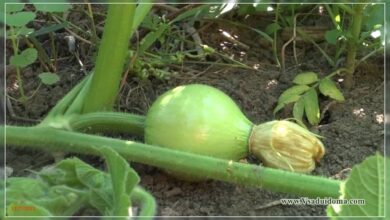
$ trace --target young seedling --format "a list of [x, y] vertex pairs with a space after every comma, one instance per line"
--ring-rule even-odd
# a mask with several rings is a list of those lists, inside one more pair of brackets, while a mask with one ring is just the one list
[[306, 117], [311, 125], [317, 125], [320, 121], [320, 112], [318, 98], [318, 94], [317, 87], [319, 92], [339, 102], [344, 102], [344, 97], [342, 93], [338, 88], [336, 84], [332, 81], [331, 77], [339, 73], [345, 69], [340, 69], [321, 79], [318, 78], [318, 74], [313, 72], [304, 72], [297, 75], [293, 80], [293, 82], [295, 85], [284, 91], [280, 96], [276, 107], [273, 112], [275, 114], [289, 104], [294, 102], [293, 111], [293, 116], [297, 122], [304, 126], [303, 118], [305, 112]]
[[[343, 4], [326, 5], [327, 10], [335, 28], [326, 32], [325, 38], [328, 43], [336, 46], [335, 63], [338, 62], [339, 57], [347, 50], [347, 56], [345, 65], [346, 71], [345, 85], [348, 90], [353, 86], [353, 73], [356, 67], [361, 61], [356, 62], [356, 58], [358, 54], [358, 49], [374, 47], [375, 48], [362, 59], [364, 60], [376, 53], [383, 50], [384, 10], [384, 4], [370, 4], [358, 3], [351, 6]], [[347, 26], [344, 21], [346, 16], [350, 17], [351, 22]]]
[[[19, 46], [21, 38], [27, 40], [30, 36], [34, 40], [37, 33], [42, 34], [43, 30], [36, 31], [33, 29], [27, 27], [28, 23], [35, 19], [38, 11], [45, 12], [63, 12], [70, 8], [70, 4], [35, 4], [36, 11], [23, 11], [26, 4], [6, 4], [6, 23], [10, 30], [7, 33], [7, 39], [10, 39], [12, 43], [13, 55], [10, 59], [10, 64], [16, 68], [17, 79], [20, 96], [17, 100], [24, 104], [25, 104], [28, 99], [33, 96], [27, 97], [24, 90], [22, 75], [23, 68], [24, 68], [34, 63], [37, 59], [39, 57], [39, 51], [30, 45], [32, 47], [20, 51]], [[59, 77], [56, 73], [45, 72], [40, 74], [39, 73], [39, 78], [44, 85], [51, 85], [59, 81]], [[41, 48], [40, 52], [45, 53]], [[39, 89], [39, 85], [37, 89]]]

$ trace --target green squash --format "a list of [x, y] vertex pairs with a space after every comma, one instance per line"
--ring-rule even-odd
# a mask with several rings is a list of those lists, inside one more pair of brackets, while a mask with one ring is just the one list
[[[236, 161], [245, 157], [250, 153], [256, 156], [266, 166], [303, 173], [311, 172], [315, 168], [315, 164], [324, 156], [325, 149], [318, 136], [292, 122], [276, 120], [257, 125], [248, 120], [231, 98], [221, 91], [210, 86], [197, 84], [175, 87], [162, 95], [152, 105], [147, 115], [145, 125], [145, 142], [149, 144], [218, 158]], [[201, 176], [195, 177], [171, 170], [167, 172], [182, 179], [193, 180], [202, 180]]]
[[166, 92], [157, 99], [151, 107], [147, 115], [145, 125], [145, 142], [149, 144], [194, 153], [225, 159], [236, 161], [247, 156], [248, 152], [248, 141], [253, 125], [246, 117], [231, 98], [221, 91], [210, 86], [198, 84], [191, 84], [177, 87]]

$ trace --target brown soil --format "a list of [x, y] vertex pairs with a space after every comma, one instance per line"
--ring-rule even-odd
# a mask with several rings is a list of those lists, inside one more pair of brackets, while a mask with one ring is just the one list
[[[225, 53], [235, 54], [235, 58], [250, 66], [259, 66], [258, 71], [215, 65], [210, 66], [203, 64], [187, 64], [185, 70], [167, 80], [152, 79], [142, 80], [136, 77], [129, 77], [117, 105], [117, 110], [145, 115], [152, 102], [162, 93], [175, 86], [192, 83], [204, 83], [220, 89], [234, 99], [248, 118], [255, 123], [261, 123], [275, 119], [272, 112], [280, 94], [291, 85], [291, 79], [297, 74], [303, 71], [314, 71], [323, 76], [331, 72], [329, 66], [319, 52], [308, 43], [299, 48], [298, 65], [294, 64], [291, 47], [287, 52], [286, 70], [282, 75], [275, 65], [269, 45], [259, 42], [260, 36], [245, 29], [222, 24], [215, 24], [203, 30], [201, 35], [203, 42], [222, 51], [218, 43], [221, 39], [220, 28], [239, 36], [240, 41], [251, 47], [242, 57], [239, 56], [241, 49], [230, 45]], [[319, 126], [311, 128], [324, 137], [323, 141], [326, 147], [326, 153], [320, 164], [312, 174], [344, 179], [348, 174], [350, 168], [367, 157], [383, 150], [384, 132], [383, 127], [384, 114], [383, 57], [371, 59], [358, 67], [355, 73], [355, 86], [351, 91], [342, 90], [346, 98], [346, 102], [337, 104], [321, 96], [320, 101], [324, 116]], [[281, 198], [297, 198], [294, 196], [272, 192], [265, 190], [239, 186], [212, 180], [199, 183], [192, 183], [181, 181], [167, 175], [159, 169], [139, 164], [131, 164], [141, 175], [141, 184], [154, 195], [158, 203], [158, 215], [165, 216], [319, 216], [326, 215], [324, 206], [282, 206], [276, 202]], [[84, 76], [72, 57], [59, 62], [60, 82], [53, 86], [42, 86], [28, 102], [26, 108], [10, 100], [16, 118], [7, 113], [7, 124], [33, 124], [41, 120], [52, 106]], [[39, 169], [44, 165], [52, 163], [53, 159], [50, 154], [33, 151], [8, 149], [7, 154], [7, 165], [14, 170], [14, 175], [26, 175], [29, 169]], [[27, 93], [32, 94], [39, 84], [37, 76], [41, 69], [27, 68], [24, 72], [23, 79]], [[10, 87], [16, 76], [10, 71], [7, 76], [7, 91], [10, 96], [17, 97], [18, 92]], [[101, 165], [100, 159], [81, 157], [94, 164]], [[276, 118], [291, 117], [291, 111], [283, 111]], [[65, 47], [66, 42], [61, 43], [66, 55]], [[324, 47], [325, 43], [319, 45]]]

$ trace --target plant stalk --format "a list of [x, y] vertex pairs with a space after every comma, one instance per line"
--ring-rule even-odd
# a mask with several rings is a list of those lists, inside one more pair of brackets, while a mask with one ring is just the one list
[[356, 14], [355, 13], [355, 11], [348, 6], [344, 4], [334, 4], [337, 6], [348, 13], [352, 15]]
[[[278, 56], [277, 49], [278, 51], [277, 46], [277, 40], [278, 32], [277, 29], [274, 33], [274, 38], [272, 43], [272, 47], [274, 58], [275, 56], [275, 61], [278, 67], [282, 67], [281, 66]], [[275, 16], [275, 23], [278, 24], [279, 17], [280, 11], [279, 4], [276, 5]]]
[[361, 29], [363, 16], [363, 10], [365, 6], [365, 4], [355, 4], [353, 7], [354, 14], [353, 15], [353, 20], [349, 31], [352, 37], [348, 39], [348, 52], [347, 56], [346, 67], [348, 70], [346, 75], [345, 84], [345, 85], [347, 89], [351, 89], [353, 84], [353, 74], [355, 70], [356, 64], [355, 60], [356, 58], [358, 43], [360, 36]]
[[194, 154], [140, 143], [129, 141], [78, 133], [45, 127], [28, 127], [6, 126], [6, 142], [9, 146], [21, 148], [22, 147], [29, 147], [52, 151], [63, 151], [91, 155], [100, 155], [98, 149], [104, 147], [109, 146], [125, 158], [132, 161], [178, 172], [184, 172], [190, 175], [197, 175], [202, 174], [204, 177], [242, 185], [259, 187], [273, 191], [311, 197], [328, 197], [339, 198], [340, 181], [330, 179], [322, 177], [308, 175], [254, 165], [247, 164]]
[[133, 29], [133, 23], [135, 8], [135, 4], [110, 4], [105, 26], [98, 54], [92, 82], [84, 100], [83, 113], [99, 111], [108, 111], [112, 109], [117, 95], [118, 94], [120, 81], [125, 62], [126, 54], [128, 49], [130, 37]]
[[42, 122], [39, 124], [43, 126], [52, 123], [58, 116], [62, 116], [66, 114], [67, 110], [72, 104], [73, 102], [77, 97], [80, 92], [89, 81], [91, 80], [92, 74], [89, 74], [83, 79], [74, 87], [60, 100], [57, 103], [49, 112]]
[[116, 133], [121, 132], [125, 133], [139, 136], [143, 136], [144, 130], [145, 117], [143, 116], [126, 113], [116, 112], [96, 112], [73, 116], [69, 121], [69, 127], [73, 130], [84, 132], [110, 132]]
[[[23, 105], [25, 105], [27, 100], [26, 99], [26, 98], [23, 86], [23, 80], [22, 80], [20, 67], [16, 66], [17, 79], [19, 86], [19, 90], [21, 97], [19, 100], [21, 101]], [[16, 37], [11, 37], [12, 47], [13, 47], [14, 55], [17, 56], [18, 54], [18, 44], [16, 40]], [[11, 25], [10, 29], [12, 33], [13, 36], [15, 32], [12, 26]]]
[[87, 13], [90, 19], [92, 32], [93, 33], [92, 40], [95, 44], [97, 44], [99, 40], [99, 38], [98, 38], [95, 24], [92, 8], [90, 3], [86, 1], [83, 1], [86, 3], [88, 11], [88, 13]]

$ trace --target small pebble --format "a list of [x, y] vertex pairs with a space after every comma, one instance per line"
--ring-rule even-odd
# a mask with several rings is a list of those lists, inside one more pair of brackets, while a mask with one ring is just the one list
[[172, 209], [169, 207], [165, 207], [165, 208], [161, 210], [161, 216], [179, 216], [180, 214], [176, 211]]
[[174, 188], [166, 192], [165, 191], [165, 196], [168, 198], [174, 196], [180, 195], [182, 192], [182, 190], [178, 187], [174, 187]]

